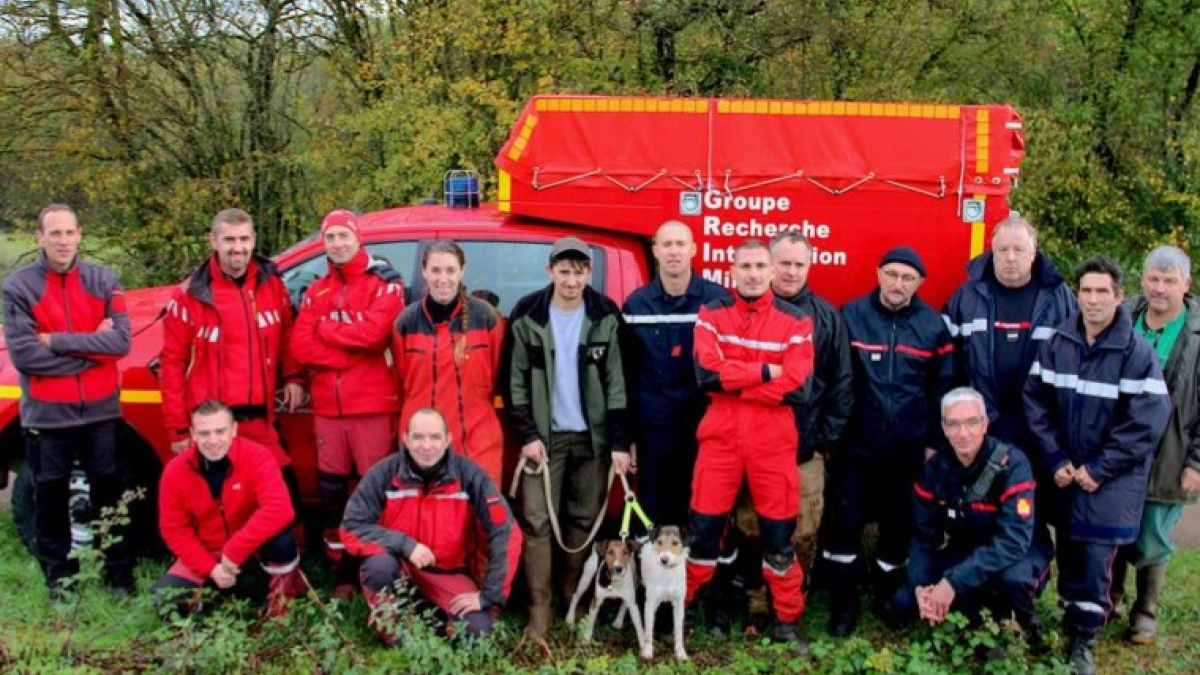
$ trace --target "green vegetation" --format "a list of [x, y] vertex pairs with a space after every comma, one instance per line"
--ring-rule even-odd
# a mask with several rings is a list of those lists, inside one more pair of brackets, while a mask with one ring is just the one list
[[337, 205], [367, 210], [409, 203], [435, 192], [445, 169], [475, 168], [494, 186], [492, 160], [524, 100], [542, 92], [1012, 103], [1025, 117], [1029, 151], [1014, 204], [1043, 228], [1045, 249], [1065, 267], [1098, 250], [1130, 263], [1158, 243], [1174, 242], [1194, 252], [1200, 240], [1200, 133], [1196, 102], [1200, 81], [1200, 3], [1196, 0], [899, 0], [800, 2], [780, 0], [600, 0], [583, 4], [535, 0], [414, 0], [403, 2], [240, 3], [202, 0], [39, 2], [0, 0], [0, 200], [0, 227], [29, 226], [38, 208], [51, 199], [72, 202], [91, 231], [110, 237], [147, 280], [168, 282], [204, 256], [203, 226], [220, 207], [243, 206], [257, 217], [262, 248], [272, 253], [314, 229], [320, 214]]
[[[81, 571], [70, 600], [54, 608], [50, 605], [35, 561], [21, 546], [9, 517], [0, 517], [0, 585], [6, 592], [0, 607], [0, 671], [18, 673], [178, 672], [183, 673], [527, 673], [822, 673], [845, 675], [898, 673], [967, 675], [1069, 672], [1054, 654], [1031, 654], [1017, 636], [991, 622], [981, 628], [970, 627], [957, 615], [939, 629], [919, 627], [908, 633], [889, 632], [867, 616], [856, 638], [833, 642], [821, 632], [827, 613], [820, 595], [812, 602], [806, 619], [812, 628], [814, 660], [802, 660], [761, 638], [742, 636], [716, 642], [701, 631], [689, 638], [690, 663], [675, 664], [666, 638], [656, 640], [656, 662], [647, 665], [638, 660], [631, 629], [619, 633], [602, 625], [592, 646], [580, 646], [571, 630], [561, 625], [551, 634], [550, 655], [531, 645], [520, 645], [520, 620], [509, 617], [491, 640], [477, 642], [439, 637], [430, 611], [414, 601], [410, 591], [401, 587], [399, 610], [388, 619], [395, 621], [402, 648], [385, 649], [365, 623], [367, 609], [361, 598], [347, 604], [329, 600], [320, 560], [308, 559], [305, 568], [319, 590], [296, 603], [284, 621], [260, 618], [252, 601], [229, 600], [204, 617], [160, 623], [146, 594], [117, 601], [100, 585], [100, 556], [94, 551], [81, 552]], [[1200, 551], [1187, 551], [1174, 560], [1160, 622], [1163, 632], [1156, 647], [1134, 648], [1120, 641], [1121, 622], [1110, 627], [1097, 655], [1106, 672], [1185, 675], [1200, 667]], [[162, 561], [141, 564], [138, 585], [144, 591], [166, 567]], [[1058, 614], [1047, 592], [1039, 608], [1053, 630]], [[980, 656], [997, 645], [1009, 647], [1006, 658], [985, 663]]]

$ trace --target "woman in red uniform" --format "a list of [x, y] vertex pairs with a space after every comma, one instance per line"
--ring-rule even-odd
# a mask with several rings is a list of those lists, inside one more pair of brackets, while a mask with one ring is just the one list
[[455, 451], [479, 464], [498, 487], [502, 486], [501, 477], [503, 442], [501, 428], [494, 406], [494, 395], [505, 333], [504, 320], [489, 303], [468, 295], [463, 283], [466, 261], [462, 250], [454, 241], [442, 240], [425, 249], [422, 259], [422, 274], [427, 286], [427, 296], [403, 310], [395, 324], [393, 353], [404, 390], [400, 426], [404, 429], [414, 411], [427, 407], [436, 408], [446, 419]]

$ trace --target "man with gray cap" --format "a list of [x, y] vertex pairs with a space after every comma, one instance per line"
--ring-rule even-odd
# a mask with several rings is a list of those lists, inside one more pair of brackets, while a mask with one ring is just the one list
[[859, 610], [855, 587], [860, 570], [861, 540], [865, 523], [876, 518], [881, 526], [874, 572], [876, 602], [886, 602], [904, 578], [912, 530], [912, 486], [924, 462], [941, 443], [939, 402], [953, 383], [953, 341], [939, 313], [915, 295], [927, 272], [919, 255], [910, 247], [896, 247], [883, 254], [878, 267], [879, 287], [842, 308], [849, 335], [854, 373], [854, 403], [844, 442], [845, 450], [831, 458], [829, 469], [831, 503], [827, 505], [828, 540], [822, 553], [832, 598], [829, 633], [836, 637], [849, 635], [855, 628]]
[[[543, 641], [550, 625], [552, 589], [551, 546], [552, 521], [559, 523], [560, 546], [567, 549], [560, 578], [563, 598], [573, 595], [588, 550], [584, 544], [605, 501], [610, 467], [623, 475], [630, 467], [626, 388], [620, 345], [624, 324], [618, 304], [589, 286], [592, 272], [590, 247], [576, 237], [565, 237], [552, 244], [547, 270], [551, 284], [519, 300], [510, 315], [511, 348], [508, 410], [521, 450], [521, 460], [525, 473], [521, 476], [518, 517], [524, 536], [522, 556], [530, 597], [528, 639]], [[552, 504], [546, 501], [543, 471], [548, 473]]]

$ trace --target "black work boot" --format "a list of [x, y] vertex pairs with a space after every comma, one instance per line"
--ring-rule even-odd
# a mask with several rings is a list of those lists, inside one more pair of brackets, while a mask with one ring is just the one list
[[770, 633], [772, 640], [779, 643], [787, 643], [793, 645], [795, 650], [799, 655], [806, 656], [810, 653], [810, 643], [809, 639], [803, 630], [794, 622], [786, 622], [775, 620]]

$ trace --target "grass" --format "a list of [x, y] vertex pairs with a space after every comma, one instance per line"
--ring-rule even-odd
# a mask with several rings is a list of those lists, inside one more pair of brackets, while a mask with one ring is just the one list
[[[21, 547], [8, 514], [0, 513], [0, 646], [0, 672], [35, 673], [177, 672], [212, 673], [238, 672], [575, 673], [793, 673], [974, 673], [1065, 672], [1061, 664], [1046, 656], [1030, 657], [1019, 646], [1010, 661], [984, 666], [973, 658], [978, 645], [989, 646], [989, 630], [948, 627], [934, 631], [923, 627], [905, 635], [886, 630], [867, 615], [855, 639], [832, 642], [823, 632], [827, 609], [820, 594], [811, 602], [807, 618], [818, 659], [804, 662], [760, 638], [739, 635], [716, 642], [701, 631], [689, 638], [690, 663], [677, 666], [671, 658], [669, 639], [656, 639], [656, 662], [646, 665], [637, 660], [631, 630], [618, 633], [605, 626], [598, 627], [596, 644], [582, 647], [572, 631], [561, 625], [550, 635], [551, 656], [528, 646], [518, 647], [521, 622], [509, 618], [494, 639], [483, 644], [451, 642], [439, 637], [408, 608], [398, 619], [404, 627], [403, 649], [385, 649], [365, 625], [366, 607], [360, 599], [347, 606], [325, 601], [302, 601], [285, 624], [260, 620], [250, 606], [231, 602], [206, 620], [163, 625], [155, 615], [145, 594], [120, 602], [86, 578], [76, 603], [55, 609], [50, 606], [35, 560]], [[1132, 648], [1119, 639], [1124, 623], [1110, 626], [1096, 656], [1105, 673], [1181, 674], [1200, 672], [1200, 550], [1179, 553], [1172, 564], [1159, 624], [1163, 633], [1156, 647]], [[139, 586], [144, 590], [165, 569], [165, 561], [146, 561], [139, 568]], [[324, 598], [328, 597], [321, 561], [310, 558], [305, 565]], [[1048, 592], [1040, 606], [1050, 628], [1057, 627], [1058, 615]]]

